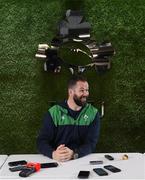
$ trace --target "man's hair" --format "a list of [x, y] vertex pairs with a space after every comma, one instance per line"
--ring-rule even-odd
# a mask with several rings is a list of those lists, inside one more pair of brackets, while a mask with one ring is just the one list
[[87, 79], [85, 77], [78, 75], [74, 75], [69, 79], [68, 84], [68, 89], [69, 89], [73, 87], [77, 84], [78, 81], [87, 82]]

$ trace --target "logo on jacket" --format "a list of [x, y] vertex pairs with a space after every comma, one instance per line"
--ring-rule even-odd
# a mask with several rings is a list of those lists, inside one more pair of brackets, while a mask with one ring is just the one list
[[84, 118], [86, 122], [89, 117], [88, 116], [88, 115], [87, 116], [85, 113]]
[[63, 114], [61, 118], [63, 121], [65, 118]]

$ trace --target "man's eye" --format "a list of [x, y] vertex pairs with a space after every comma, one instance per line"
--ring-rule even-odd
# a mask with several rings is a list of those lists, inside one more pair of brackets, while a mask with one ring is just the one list
[[89, 92], [89, 90], [80, 90], [80, 92], [84, 93], [85, 92]]
[[80, 92], [84, 92], [84, 90], [80, 90]]

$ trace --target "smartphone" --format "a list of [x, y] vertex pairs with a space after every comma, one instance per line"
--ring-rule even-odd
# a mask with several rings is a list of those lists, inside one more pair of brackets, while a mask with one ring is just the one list
[[89, 177], [90, 173], [90, 171], [80, 171], [78, 175], [78, 178], [84, 179]]
[[18, 160], [20, 161], [16, 161], [10, 162], [7, 164], [10, 166], [15, 166], [22, 165], [26, 165], [27, 163], [27, 161], [23, 160]]
[[57, 167], [58, 165], [58, 163], [56, 162], [53, 162], [49, 163], [41, 163], [41, 168], [48, 168]]
[[27, 177], [36, 172], [35, 168], [25, 168], [27, 169], [23, 169], [19, 174], [20, 177]]
[[100, 176], [107, 176], [109, 174], [102, 168], [96, 168], [92, 170]]
[[104, 168], [114, 173], [119, 172], [122, 170], [114, 166], [110, 165], [106, 165], [105, 167], [104, 165]]
[[18, 166], [17, 166], [9, 168], [10, 171], [13, 172], [20, 171], [27, 168], [28, 167], [20, 165]]
[[96, 165], [103, 164], [103, 161], [99, 160], [101, 161], [90, 161], [91, 166], [92, 165]]
[[109, 160], [114, 160], [114, 158], [110, 155], [104, 155], [105, 158]]

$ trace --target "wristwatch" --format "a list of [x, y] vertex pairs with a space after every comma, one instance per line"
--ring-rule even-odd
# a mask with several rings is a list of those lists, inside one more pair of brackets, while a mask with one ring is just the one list
[[78, 153], [74, 153], [73, 158], [73, 159], [77, 159], [78, 157]]

